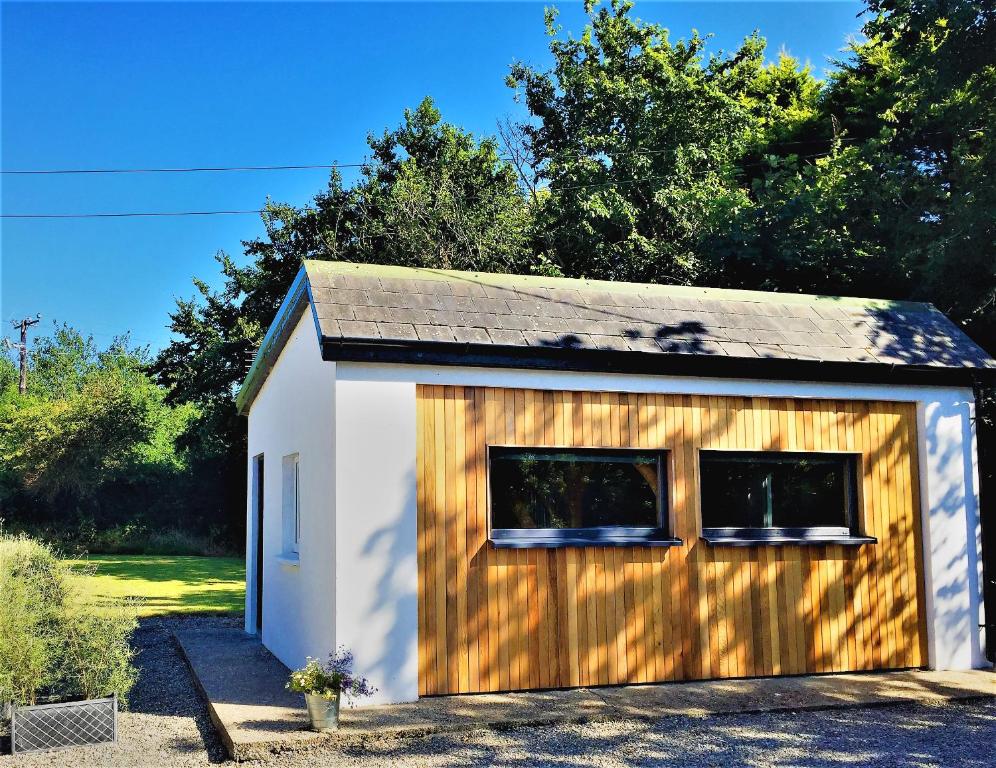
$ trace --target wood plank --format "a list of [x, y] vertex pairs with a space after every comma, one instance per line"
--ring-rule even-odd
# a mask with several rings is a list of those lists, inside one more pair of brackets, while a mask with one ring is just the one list
[[[416, 390], [418, 674], [419, 695], [664, 680], [887, 668], [922, 664], [926, 655], [915, 407], [911, 404], [546, 391], [418, 385]], [[499, 551], [487, 544], [487, 446], [495, 444], [667, 448], [667, 525], [686, 543], [670, 549], [640, 547]], [[859, 455], [860, 527], [880, 542], [854, 550], [832, 547], [791, 547], [741, 550], [706, 546], [699, 542], [698, 453], [700, 449], [850, 451]]]

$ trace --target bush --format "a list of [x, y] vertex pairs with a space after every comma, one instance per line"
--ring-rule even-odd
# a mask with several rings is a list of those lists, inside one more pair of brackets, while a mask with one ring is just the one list
[[116, 693], [124, 706], [136, 679], [129, 639], [137, 624], [135, 611], [124, 602], [96, 614], [81, 598], [77, 587], [78, 573], [58, 559], [50, 547], [24, 536], [0, 535], [0, 700], [32, 705], [40, 700], [91, 698]]
[[227, 543], [224, 534], [215, 528], [207, 533], [177, 527], [158, 529], [141, 520], [99, 529], [90, 518], [78, 520], [73, 523], [25, 523], [19, 520], [5, 520], [0, 517], [0, 528], [48, 543], [67, 558], [82, 558], [89, 554], [111, 554], [221, 556], [240, 556], [244, 553], [237, 546]]
[[140, 524], [127, 524], [102, 531], [96, 531], [87, 547], [90, 554], [133, 554], [156, 555], [192, 555], [215, 556], [229, 553], [226, 548], [217, 543], [215, 537], [197, 532], [174, 528], [162, 530], [150, 529]]

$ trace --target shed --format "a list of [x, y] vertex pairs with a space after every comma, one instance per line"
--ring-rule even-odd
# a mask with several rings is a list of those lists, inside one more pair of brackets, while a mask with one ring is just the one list
[[996, 363], [933, 306], [916, 303], [305, 261], [267, 333], [236, 401], [248, 420], [247, 629], [290, 667], [345, 645], [379, 691], [373, 702], [402, 702], [429, 695], [903, 668], [968, 669], [985, 666], [973, 382], [995, 375]]

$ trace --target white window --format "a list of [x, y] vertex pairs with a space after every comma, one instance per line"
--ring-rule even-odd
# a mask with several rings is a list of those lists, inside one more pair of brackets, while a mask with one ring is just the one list
[[299, 551], [301, 507], [300, 486], [300, 470], [299, 453], [283, 457], [282, 518], [283, 544], [283, 551], [285, 555], [297, 555]]

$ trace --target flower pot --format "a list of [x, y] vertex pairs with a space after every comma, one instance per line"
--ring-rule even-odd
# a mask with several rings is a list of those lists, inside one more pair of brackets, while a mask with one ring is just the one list
[[338, 727], [340, 703], [340, 693], [330, 698], [318, 694], [304, 693], [312, 729], [318, 731], [334, 730]]

